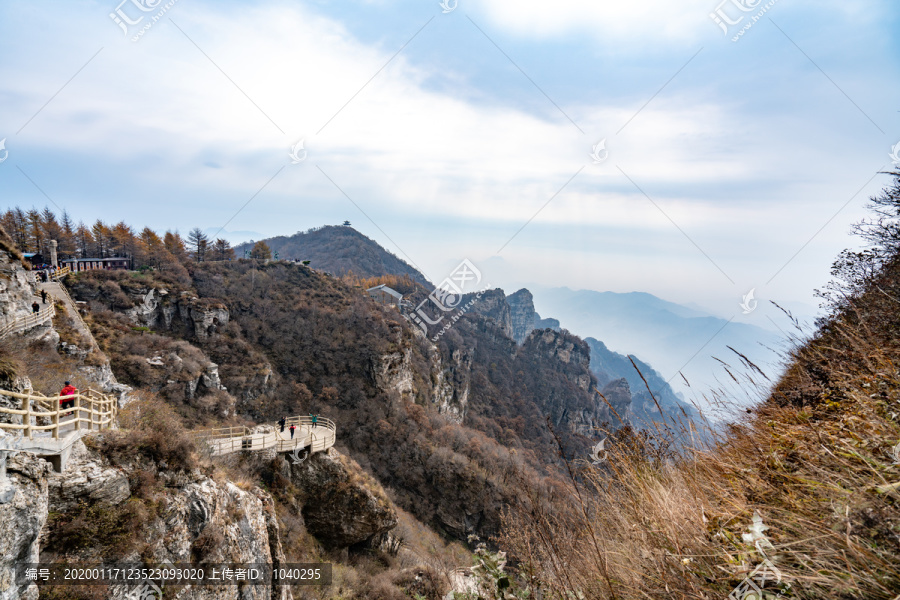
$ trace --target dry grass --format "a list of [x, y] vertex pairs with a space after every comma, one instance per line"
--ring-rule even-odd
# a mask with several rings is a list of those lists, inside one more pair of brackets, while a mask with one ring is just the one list
[[[900, 411], [900, 356], [892, 344], [894, 316], [869, 311], [863, 323], [857, 314], [835, 320], [818, 337], [791, 353], [792, 366], [766, 403], [721, 434], [710, 448], [683, 451], [674, 457], [661, 456], [652, 438], [641, 438], [622, 430], [615, 438], [607, 459], [598, 468], [589, 464], [573, 465], [567, 497], [548, 505], [531, 492], [507, 515], [503, 545], [518, 559], [524, 587], [544, 588], [545, 597], [624, 598], [724, 598], [766, 558], [783, 574], [780, 586], [771, 581], [766, 591], [802, 598], [897, 598], [900, 593], [900, 468], [891, 452], [900, 437], [896, 419]], [[757, 512], [766, 528], [753, 540], [749, 528]]]

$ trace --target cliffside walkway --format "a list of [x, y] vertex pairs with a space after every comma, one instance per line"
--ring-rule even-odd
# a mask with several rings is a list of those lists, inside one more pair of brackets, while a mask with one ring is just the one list
[[38, 283], [39, 290], [46, 291], [49, 296], [63, 304], [75, 327], [92, 345], [92, 350], [99, 351], [99, 347], [90, 329], [83, 319], [78, 309], [76, 302], [72, 299], [64, 285], [60, 282], [54, 281]]
[[5, 337], [14, 333], [19, 333], [31, 329], [51, 320], [56, 315], [55, 308], [52, 304], [35, 313], [31, 313], [8, 322], [0, 327], [0, 339]]
[[[197, 442], [205, 442], [215, 457], [241, 451], [259, 451], [273, 449], [277, 452], [282, 453], [308, 448], [310, 454], [326, 450], [335, 444], [336, 436], [336, 426], [330, 419], [318, 417], [316, 426], [313, 426], [311, 416], [294, 416], [286, 419], [285, 431], [281, 432], [279, 426], [272, 424], [266, 424], [272, 431], [258, 431], [245, 427], [236, 427], [202, 430], [191, 433]], [[291, 440], [289, 428], [292, 424], [296, 426], [294, 438]]]
[[[46, 456], [58, 472], [64, 469], [72, 444], [87, 433], [112, 428], [118, 409], [118, 399], [89, 388], [85, 391], [65, 396], [45, 396], [35, 391], [17, 392], [0, 390], [0, 398], [6, 401], [0, 408], [0, 432], [17, 436], [21, 433], [22, 438], [15, 449]], [[73, 407], [60, 409], [60, 401], [73, 401]]]

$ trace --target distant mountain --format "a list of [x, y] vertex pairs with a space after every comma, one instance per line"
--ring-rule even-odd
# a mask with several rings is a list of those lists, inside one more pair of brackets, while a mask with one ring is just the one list
[[[689, 420], [695, 418], [697, 414], [693, 407], [681, 400], [662, 376], [648, 364], [633, 356], [634, 366], [627, 356], [609, 350], [604, 343], [588, 336], [585, 340], [590, 349], [590, 369], [597, 379], [599, 388], [612, 387], [621, 393], [623, 387], [629, 390], [631, 401], [629, 416], [637, 426], [648, 426], [651, 421], [660, 421], [659, 409], [676, 422], [686, 416]], [[627, 380], [627, 386], [615, 385], [616, 381], [622, 379]]]
[[[430, 288], [431, 284], [418, 270], [385, 249], [376, 242], [349, 226], [323, 226], [289, 236], [279, 236], [262, 240], [282, 259], [310, 260], [310, 266], [318, 270], [341, 276], [351, 271], [358, 276], [366, 278], [391, 274], [396, 275], [408, 275], [415, 281]], [[251, 249], [252, 245], [248, 243], [237, 246], [235, 250], [238, 256], [243, 256], [245, 250]]]
[[602, 340], [608, 348], [636, 356], [653, 365], [677, 388], [686, 389], [678, 373], [682, 372], [694, 388], [716, 387], [715, 376], [723, 374], [720, 364], [713, 357], [719, 358], [735, 366], [741, 361], [727, 346], [734, 348], [747, 356], [772, 376], [777, 357], [770, 349], [778, 346], [781, 338], [768, 330], [750, 324], [732, 322], [706, 314], [696, 309], [669, 302], [647, 293], [619, 293], [563, 288], [537, 289], [533, 303], [542, 314], [554, 314], [563, 327], [580, 335]]

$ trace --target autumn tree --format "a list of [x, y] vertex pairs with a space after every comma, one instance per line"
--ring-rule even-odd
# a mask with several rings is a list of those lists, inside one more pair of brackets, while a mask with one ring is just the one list
[[272, 258], [272, 252], [269, 246], [263, 241], [260, 241], [255, 243], [251, 252], [251, 258], [267, 260]]
[[226, 240], [218, 237], [212, 245], [214, 260], [220, 260], [218, 261], [233, 260], [235, 257], [235, 253], [229, 242]]
[[178, 232], [167, 231], [163, 238], [166, 249], [176, 258], [181, 262], [185, 262], [188, 258], [185, 242]]
[[87, 258], [91, 253], [95, 242], [91, 231], [83, 222], [79, 222], [75, 232], [75, 236], [77, 251], [80, 254], [81, 258]]

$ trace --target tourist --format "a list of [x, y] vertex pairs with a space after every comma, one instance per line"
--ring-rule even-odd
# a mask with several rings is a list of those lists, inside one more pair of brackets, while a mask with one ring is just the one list
[[38, 303], [35, 301], [34, 303], [33, 301], [32, 307], [33, 313], [37, 313], [40, 311], [40, 307]]
[[287, 417], [283, 416], [282, 417], [278, 422], [278, 423], [280, 427], [280, 431], [282, 434], [285, 430], [286, 418]]
[[[78, 390], [73, 386], [72, 386], [70, 381], [65, 381], [65, 387], [61, 390], [60, 395], [62, 397], [76, 394]], [[75, 400], [71, 398], [64, 400], [61, 397], [60, 401], [60, 409], [73, 408]], [[71, 414], [71, 410], [70, 412], [65, 414]]]
[[289, 428], [290, 430], [290, 436], [292, 440], [294, 437], [296, 426], [293, 424], [291, 424]]
[[41, 290], [41, 295], [42, 303], [45, 304], [47, 303], [47, 294], [46, 290]]
[[317, 419], [318, 415], [311, 415], [312, 423], [312, 427], [315, 428], [317, 427]]

